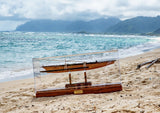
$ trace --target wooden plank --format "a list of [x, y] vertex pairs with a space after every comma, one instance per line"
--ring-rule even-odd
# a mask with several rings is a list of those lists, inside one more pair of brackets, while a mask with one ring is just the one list
[[36, 91], [36, 97], [43, 97], [58, 96], [63, 95], [78, 94], [94, 94], [103, 93], [107, 93], [111, 92], [120, 91], [122, 90], [122, 86], [121, 83], [116, 83], [118, 84], [110, 84], [98, 85], [85, 87], [81, 87], [74, 89], [75, 88], [71, 89], [70, 88], [56, 89], [51, 89], [53, 90], [47, 89]]

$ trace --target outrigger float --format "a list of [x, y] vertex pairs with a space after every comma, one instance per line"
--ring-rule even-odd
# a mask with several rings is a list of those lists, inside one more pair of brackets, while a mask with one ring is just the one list
[[[69, 64], [65, 63], [64, 65], [55, 65], [43, 66], [41, 67], [45, 70], [39, 72], [42, 73], [60, 73], [69, 72], [69, 83], [64, 86], [66, 87], [62, 88], [50, 89], [45, 89], [37, 90], [36, 93], [36, 97], [43, 97], [58, 96], [62, 95], [79, 94], [91, 94], [106, 93], [118, 91], [120, 91], [122, 90], [122, 86], [121, 83], [110, 83], [102, 84], [92, 85], [92, 83], [87, 81], [87, 77], [86, 70], [90, 70], [99, 68], [110, 65], [115, 63], [116, 60], [108, 60], [106, 61], [102, 61], [98, 62], [98, 61], [93, 62], [89, 62], [77, 63]], [[72, 74], [70, 73], [74, 71], [84, 71], [84, 82], [76, 83], [72, 83], [71, 75]], [[113, 52], [118, 51], [116, 50], [115, 50], [111, 52]], [[91, 53], [88, 53], [88, 54], [92, 54]], [[95, 54], [96, 53], [92, 53], [93, 54]], [[97, 52], [100, 53], [102, 52]], [[110, 52], [112, 51], [108, 51]]]

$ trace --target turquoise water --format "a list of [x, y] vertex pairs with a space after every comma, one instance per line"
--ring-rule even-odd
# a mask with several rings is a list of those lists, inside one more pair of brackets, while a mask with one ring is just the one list
[[159, 42], [158, 38], [154, 37], [145, 36], [123, 35], [111, 35], [95, 34], [91, 34], [61, 33], [54, 33], [34, 32], [0, 32], [0, 81], [3, 81], [7, 79], [15, 79], [20, 78], [29, 77], [33, 76], [32, 71], [32, 58], [33, 58], [56, 56], [84, 53], [102, 51], [110, 50], [115, 49], [120, 49], [120, 57], [124, 57], [139, 54], [152, 49], [159, 47]]

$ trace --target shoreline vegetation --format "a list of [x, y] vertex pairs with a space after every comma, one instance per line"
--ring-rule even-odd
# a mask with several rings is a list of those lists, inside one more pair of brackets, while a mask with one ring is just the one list
[[[1, 89], [0, 98], [0, 112], [12, 112], [21, 113], [19, 112], [28, 113], [28, 112], [35, 113], [43, 112], [60, 113], [67, 113], [65, 112], [74, 113], [96, 112], [100, 113], [103, 112], [108, 113], [106, 112], [113, 113], [119, 112], [130, 113], [135, 113], [139, 112], [143, 113], [148, 112], [160, 112], [160, 72], [160, 64], [156, 64], [152, 65], [153, 66], [146, 70], [145, 66], [138, 70], [136, 70], [138, 64], [153, 60], [160, 57], [160, 49], [156, 49], [139, 55], [127, 57], [127, 58], [120, 59], [121, 77], [122, 82], [123, 90], [119, 92], [99, 94], [73, 95], [69, 95], [53, 97], [49, 97], [35, 98], [34, 95], [34, 78], [30, 79], [17, 80], [13, 81], [5, 82], [0, 83], [0, 91]], [[101, 79], [101, 75], [106, 75], [107, 71], [107, 67], [101, 68], [95, 71], [95, 70], [87, 72], [88, 76], [92, 76], [92, 82], [99, 82], [106, 79], [111, 81], [116, 78], [111, 77], [113, 76], [103, 76]], [[46, 80], [44, 87], [52, 87], [56, 85], [61, 87], [61, 83], [63, 80], [67, 80], [68, 76], [63, 76], [64, 79], [57, 75], [55, 75], [53, 80], [48, 76], [44, 76]], [[74, 74], [79, 75], [79, 71]], [[49, 81], [52, 81], [52, 84], [49, 84]]]

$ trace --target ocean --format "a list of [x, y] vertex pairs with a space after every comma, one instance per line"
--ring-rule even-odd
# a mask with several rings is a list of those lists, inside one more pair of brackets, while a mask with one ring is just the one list
[[160, 48], [160, 37], [150, 36], [127, 35], [117, 35], [95, 34], [91, 34], [69, 33], [64, 33], [42, 32], [0, 32], [0, 82], [20, 79], [29, 78], [33, 77], [32, 60], [32, 58], [50, 57], [55, 56], [67, 55], [85, 53], [94, 52], [105, 51], [114, 49], [118, 49], [120, 58], [122, 58], [139, 54], [158, 48]]

